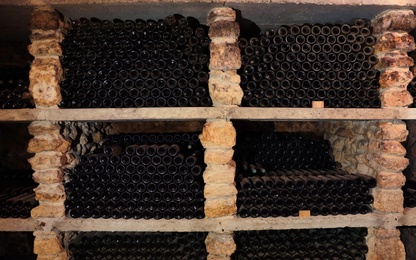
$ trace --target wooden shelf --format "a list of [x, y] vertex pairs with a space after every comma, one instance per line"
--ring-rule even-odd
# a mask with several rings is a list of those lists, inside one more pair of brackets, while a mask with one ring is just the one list
[[159, 121], [169, 121], [204, 120], [208, 118], [216, 119], [219, 118], [225, 118], [225, 110], [221, 108], [209, 107], [189, 107], [187, 108], [118, 108], [96, 109], [26, 109], [0, 110], [0, 122], [11, 121], [88, 121], [105, 121], [109, 122], [122, 121], [144, 121], [148, 120]]
[[32, 232], [34, 231], [34, 220], [31, 218], [24, 219], [18, 218], [0, 218], [0, 231], [17, 232], [21, 231]]
[[240, 120], [273, 121], [301, 121], [344, 120], [394, 120], [398, 119], [407, 120], [416, 120], [416, 108], [410, 108], [355, 109], [339, 108], [259, 108], [237, 107], [183, 107], [179, 108], [118, 108], [96, 109], [22, 109], [0, 110], [0, 122], [58, 121], [92, 121], [96, 122], [101, 121], [109, 122], [124, 121], [178, 121], [215, 119]]
[[405, 208], [403, 214], [399, 219], [399, 221], [400, 225], [405, 226], [416, 226], [416, 208]]
[[402, 119], [406, 120], [411, 119], [416, 119], [416, 109], [404, 108], [382, 108], [374, 109], [352, 108], [256, 108], [241, 107], [237, 108], [229, 108], [228, 110], [227, 117], [233, 119], [255, 120], [272, 121], [297, 121], [304, 120], [311, 121], [334, 120], [389, 120]]
[[371, 213], [370, 214], [358, 215], [317, 216], [308, 218], [290, 217], [268, 218], [241, 218], [233, 216], [217, 218], [168, 220], [164, 219], [157, 220], [151, 219], [147, 220], [121, 219], [79, 219], [63, 218], [58, 220], [54, 223], [54, 227], [62, 231], [125, 231], [148, 232], [152, 231], [171, 232], [210, 231], [217, 232], [247, 230], [273, 230], [296, 229], [325, 228], [358, 227], [393, 227], [398, 225], [397, 221], [401, 215], [400, 213], [387, 214]]

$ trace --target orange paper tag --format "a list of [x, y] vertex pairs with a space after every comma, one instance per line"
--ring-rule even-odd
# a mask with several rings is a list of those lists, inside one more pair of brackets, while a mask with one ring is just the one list
[[299, 217], [302, 218], [309, 218], [310, 216], [310, 210], [300, 210], [299, 213]]

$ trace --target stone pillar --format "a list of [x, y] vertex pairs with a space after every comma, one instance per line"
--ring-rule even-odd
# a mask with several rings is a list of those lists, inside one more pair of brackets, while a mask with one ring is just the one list
[[406, 150], [401, 144], [401, 142], [405, 141], [407, 136], [407, 131], [405, 123], [398, 121], [393, 121], [391, 122], [379, 122], [378, 125], [379, 128], [372, 138], [372, 142], [369, 146], [369, 150], [368, 159], [372, 167], [376, 171], [377, 185], [373, 192], [375, 198], [374, 205], [374, 209], [380, 212], [388, 213], [403, 212], [403, 194], [401, 188], [405, 182], [405, 178], [402, 172], [408, 165], [408, 159], [404, 157]]
[[30, 24], [31, 33], [30, 38], [31, 43], [28, 48], [30, 54], [34, 56], [29, 75], [30, 83], [29, 90], [34, 99], [36, 107], [41, 108], [56, 108], [61, 100], [59, 81], [62, 75], [62, 69], [59, 58], [62, 54], [60, 43], [63, 38], [64, 23], [60, 16], [60, 14], [50, 7], [39, 7], [33, 11]]
[[63, 175], [62, 166], [66, 164], [67, 160], [66, 154], [70, 147], [70, 143], [61, 136], [58, 126], [51, 122], [44, 122], [34, 121], [29, 126], [29, 133], [34, 136], [29, 142], [28, 149], [28, 153], [35, 153], [34, 157], [28, 160], [34, 171], [33, 179], [40, 184], [34, 190], [40, 205], [31, 211], [31, 215], [35, 222], [35, 232], [34, 251], [38, 256], [37, 260], [44, 259], [57, 259], [67, 259], [67, 255], [62, 244], [61, 234], [52, 228], [54, 220], [65, 216], [65, 209], [64, 204], [65, 196], [65, 192], [63, 184]]
[[236, 133], [232, 123], [224, 120], [208, 120], [204, 126], [203, 131], [200, 137], [201, 142], [205, 149], [205, 154], [204, 159], [207, 166], [204, 172], [203, 176], [205, 184], [204, 190], [205, 202], [205, 214], [207, 218], [214, 217], [228, 216], [236, 214], [236, 196], [237, 192], [234, 181], [235, 175], [235, 164], [232, 160], [233, 152], [232, 148], [235, 144], [236, 140]]
[[376, 260], [395, 259], [405, 259], [405, 249], [400, 239], [400, 231], [394, 228], [369, 228], [369, 233], [366, 239], [369, 250], [367, 254], [366, 259]]
[[234, 252], [236, 249], [236, 245], [234, 241], [233, 235], [232, 231], [231, 233], [218, 233], [210, 232], [207, 237], [205, 241], [207, 252], [209, 252], [209, 254], [207, 258], [209, 260], [223, 260], [230, 259], [230, 257]]
[[209, 67], [210, 71], [209, 86], [209, 90], [214, 106], [227, 106], [240, 105], [243, 96], [243, 92], [240, 86], [240, 77], [237, 73], [237, 69], [241, 68], [241, 56], [238, 44], [238, 39], [240, 32], [239, 24], [235, 21], [236, 17], [235, 11], [230, 8], [225, 7], [223, 8], [215, 8], [208, 14], [208, 24], [210, 27], [208, 34], [211, 40], [210, 49], [210, 63]]
[[[378, 38], [374, 48], [379, 61], [376, 67], [380, 72], [380, 98], [382, 108], [389, 107], [405, 107], [413, 103], [413, 98], [407, 90], [407, 86], [414, 76], [409, 69], [415, 62], [406, 54], [416, 48], [414, 38], [407, 33], [416, 27], [416, 17], [412, 10], [389, 10], [378, 15], [372, 20], [373, 34]], [[402, 172], [407, 166], [409, 159], [405, 158], [406, 150], [400, 143], [405, 141], [408, 133], [405, 122], [398, 120], [384, 121], [378, 123], [378, 131], [374, 133], [373, 141], [369, 147], [368, 159], [376, 173], [377, 185], [373, 193], [375, 199], [373, 208], [380, 213], [398, 213], [403, 212], [403, 193], [401, 188], [406, 180]], [[370, 251], [368, 255], [368, 259], [405, 259], [404, 247], [400, 239], [400, 232], [394, 227], [384, 227], [382, 228], [371, 228], [368, 239]]]
[[[54, 220], [65, 216], [65, 209], [64, 205], [65, 195], [62, 166], [67, 163], [67, 153], [70, 148], [70, 143], [61, 135], [59, 126], [53, 122], [41, 121], [34, 121], [29, 126], [29, 133], [34, 136], [29, 142], [27, 152], [36, 154], [28, 160], [34, 171], [33, 179], [40, 185], [34, 189], [39, 205], [31, 211], [31, 216], [35, 220], [34, 245], [34, 253], [38, 255], [38, 260], [56, 260], [68, 258], [62, 242], [62, 234], [54, 230], [53, 226]], [[62, 52], [59, 43], [63, 36], [62, 30], [63, 22], [59, 14], [53, 9], [49, 7], [39, 7], [33, 11], [30, 26], [32, 32], [30, 36], [31, 44], [27, 49], [34, 58], [29, 75], [30, 81], [30, 90], [37, 108], [56, 108], [61, 100], [59, 81], [62, 75], [62, 70], [59, 58]]]
[[392, 10], [381, 13], [372, 20], [373, 34], [377, 37], [377, 41], [374, 47], [375, 54], [380, 59], [376, 67], [381, 73], [380, 78], [380, 96], [382, 107], [405, 107], [409, 105], [413, 102], [413, 98], [407, 90], [407, 86], [413, 78], [413, 74], [409, 69], [413, 64], [413, 59], [406, 54], [416, 48], [415, 42], [412, 36], [407, 33], [416, 27], [416, 19], [412, 10]]
[[[234, 153], [233, 148], [236, 142], [236, 132], [231, 122], [224, 120], [207, 120], [200, 138], [201, 142], [205, 149], [205, 155], [204, 159], [207, 166], [203, 176], [205, 184], [204, 190], [205, 202], [205, 216], [209, 218], [235, 215], [237, 211], [236, 202], [236, 198], [237, 190], [235, 186], [235, 163], [232, 159]], [[209, 91], [214, 106], [219, 107], [235, 106], [240, 105], [244, 93], [240, 87], [240, 77], [237, 73], [237, 69], [241, 68], [241, 59], [240, 50], [238, 45], [239, 29], [239, 24], [235, 21], [236, 15], [235, 11], [230, 8], [225, 7], [223, 8], [215, 8], [208, 14], [209, 36], [211, 38], [210, 51], [211, 52], [209, 69], [210, 67]], [[207, 259], [229, 259], [236, 247], [233, 238], [233, 234], [226, 231], [222, 233], [210, 232], [206, 240], [207, 250], [209, 254]]]

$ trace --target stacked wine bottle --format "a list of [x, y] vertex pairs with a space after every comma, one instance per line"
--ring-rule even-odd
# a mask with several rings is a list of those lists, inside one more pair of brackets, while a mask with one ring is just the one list
[[69, 245], [69, 250], [74, 260], [83, 259], [81, 260], [106, 259], [142, 259], [163, 260], [202, 259], [206, 259], [207, 253], [205, 245], [205, 239], [208, 233], [200, 232], [186, 232], [180, 233], [166, 232], [85, 232], [79, 234]]
[[239, 217], [279, 217], [298, 216], [300, 210], [309, 210], [311, 215], [364, 214], [372, 212], [371, 204], [374, 200], [370, 190], [376, 186], [375, 178], [365, 175], [357, 174], [353, 175], [339, 169], [332, 157], [331, 146], [329, 142], [318, 138], [299, 134], [281, 133], [247, 133], [238, 135], [234, 158], [237, 164], [237, 173], [236, 180], [238, 192], [237, 203]]
[[[181, 134], [131, 135], [109, 136], [102, 149], [96, 149], [94, 153], [81, 156], [78, 164], [68, 173], [69, 181], [65, 185], [67, 196], [65, 206], [71, 217], [76, 218], [110, 218], [159, 219], [204, 218], [204, 201], [202, 173], [204, 169], [202, 146], [199, 141], [198, 134]], [[144, 140], [148, 142], [134, 144], [134, 140]], [[153, 142], [149, 142], [149, 137], [156, 137]], [[173, 140], [179, 142], [173, 144]]]
[[404, 207], [406, 207], [411, 208], [416, 207], [416, 179], [414, 178], [407, 178], [405, 185], [402, 187], [404, 198]]
[[28, 90], [29, 84], [27, 77], [29, 72], [26, 70], [16, 70], [18, 71], [10, 70], [0, 70], [0, 109], [11, 109], [30, 108], [34, 107], [32, 98]]
[[160, 107], [211, 106], [212, 102], [209, 96], [208, 89], [209, 39], [206, 26], [201, 25], [196, 19], [170, 15], [163, 20], [126, 20], [114, 19], [114, 21], [82, 18], [72, 22], [72, 28], [67, 34], [62, 44], [63, 56], [61, 60], [64, 71], [64, 79], [61, 85], [63, 99], [61, 103], [61, 108], [120, 107]]
[[355, 174], [353, 175], [341, 170], [288, 170], [267, 172], [260, 168], [251, 167], [250, 171], [256, 170], [258, 172], [264, 172], [252, 177], [244, 177], [244, 173], [238, 175], [238, 194], [237, 199], [238, 211], [239, 217], [279, 217], [298, 216], [300, 210], [309, 210], [312, 216], [322, 215], [355, 214], [365, 214], [373, 211], [370, 205], [374, 200], [370, 190], [376, 186], [376, 180], [368, 175]]
[[242, 166], [246, 161], [250, 164], [254, 164], [258, 163], [263, 165], [267, 170], [286, 169], [335, 169], [336, 165], [331, 155], [331, 147], [329, 142], [325, 140], [295, 134], [275, 133], [250, 133], [248, 134], [239, 134], [237, 137], [237, 144], [235, 148], [235, 155], [234, 159]]
[[273, 230], [261, 231], [242, 231], [236, 232], [236, 237], [235, 239], [237, 247], [233, 257], [234, 260], [257, 259], [271, 260], [288, 259], [366, 259], [366, 254], [368, 251], [368, 247], [366, 243], [367, 228], [338, 228], [336, 229], [316, 229], [294, 230], [281, 230], [277, 231]]
[[372, 28], [361, 19], [357, 19], [353, 25], [343, 24], [326, 24], [283, 25], [274, 30], [266, 30], [264, 34], [250, 38], [240, 38], [239, 43], [242, 56], [242, 66], [239, 72], [241, 79], [241, 86], [244, 91], [242, 106], [261, 107], [311, 107], [312, 101], [324, 101], [325, 107], [342, 108], [381, 107], [378, 92], [379, 85], [378, 81], [379, 73], [373, 66], [379, 61], [373, 53], [373, 46], [376, 40], [372, 35]]
[[0, 191], [0, 218], [29, 218], [31, 210], [39, 204], [35, 198], [35, 194], [33, 190], [36, 186], [31, 178], [32, 174], [32, 171], [28, 171], [22, 170], [16, 171], [9, 170], [5, 171], [0, 171], [1, 180]]

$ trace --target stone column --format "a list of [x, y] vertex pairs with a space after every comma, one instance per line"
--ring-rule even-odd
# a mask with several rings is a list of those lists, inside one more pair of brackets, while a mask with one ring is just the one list
[[[231, 122], [226, 120], [210, 120], [208, 119], [200, 136], [201, 142], [205, 149], [205, 162], [207, 166], [203, 176], [205, 184], [204, 190], [205, 202], [205, 216], [209, 218], [235, 215], [237, 210], [236, 203], [236, 196], [237, 192], [234, 181], [235, 177], [235, 163], [232, 159], [234, 151], [233, 150], [236, 140], [236, 132]], [[223, 8], [215, 8], [208, 14], [209, 36], [211, 39], [210, 50], [211, 54], [210, 59], [210, 69], [209, 90], [214, 106], [219, 107], [235, 106], [240, 105], [242, 99], [243, 93], [240, 87], [240, 77], [237, 73], [237, 69], [241, 68], [241, 59], [240, 50], [238, 46], [239, 26], [236, 20], [236, 12], [230, 8], [225, 7]], [[231, 254], [235, 251], [235, 245], [232, 232], [225, 231], [221, 233], [210, 232], [206, 240], [207, 250], [209, 254], [207, 259], [215, 259], [219, 260], [230, 259]]]
[[220, 233], [210, 232], [207, 237], [205, 241], [207, 252], [209, 252], [209, 254], [207, 258], [209, 260], [221, 260], [230, 259], [231, 254], [233, 254], [236, 249], [236, 245], [233, 238], [233, 234], [232, 232], [228, 232]]
[[[407, 33], [416, 27], [416, 17], [412, 10], [389, 10], [378, 15], [372, 20], [373, 34], [378, 38], [374, 48], [379, 61], [376, 67], [380, 72], [380, 97], [382, 108], [391, 107], [405, 107], [413, 103], [413, 98], [407, 90], [407, 86], [414, 76], [408, 67], [413, 66], [413, 60], [406, 54], [416, 48], [413, 37]], [[377, 186], [374, 191], [374, 209], [380, 213], [398, 213], [403, 212], [403, 193], [401, 189], [405, 180], [402, 171], [408, 166], [408, 160], [405, 156], [406, 150], [400, 143], [405, 141], [408, 133], [405, 122], [398, 120], [384, 121], [378, 123], [378, 131], [373, 135], [374, 140], [369, 147], [368, 159], [372, 166], [376, 170]], [[405, 259], [404, 247], [400, 239], [400, 232], [392, 225], [391, 227], [375, 228], [369, 229], [369, 235], [367, 239], [370, 250], [368, 254], [368, 259]]]
[[415, 42], [412, 36], [407, 33], [416, 27], [416, 22], [414, 13], [410, 10], [393, 10], [384, 12], [376, 16], [372, 21], [373, 31], [373, 35], [377, 37], [377, 41], [374, 47], [375, 54], [380, 59], [376, 67], [381, 73], [380, 78], [380, 98], [382, 103], [382, 107], [405, 107], [409, 105], [413, 102], [413, 98], [407, 90], [407, 86], [413, 78], [413, 74], [409, 69], [413, 64], [413, 59], [406, 54], [416, 48]]
[[[67, 153], [70, 148], [70, 143], [61, 135], [59, 126], [53, 122], [41, 121], [34, 121], [29, 126], [29, 133], [34, 136], [29, 142], [27, 152], [36, 154], [28, 160], [34, 171], [33, 179], [39, 184], [35, 191], [39, 206], [31, 210], [31, 216], [35, 220], [34, 245], [34, 253], [38, 255], [38, 260], [51, 260], [68, 259], [67, 254], [63, 246], [61, 233], [53, 229], [54, 220], [65, 216], [65, 209], [64, 205], [65, 195], [62, 167], [67, 161]], [[62, 70], [59, 58], [62, 52], [59, 42], [62, 38], [63, 21], [60, 16], [54, 9], [47, 7], [41, 7], [33, 10], [30, 26], [32, 32], [30, 36], [31, 44], [28, 48], [30, 52], [34, 57], [29, 76], [30, 80], [30, 90], [37, 108], [46, 109], [50, 108], [55, 109], [61, 100], [59, 81], [62, 75]]]
[[30, 25], [31, 33], [30, 37], [31, 43], [28, 48], [29, 52], [34, 58], [29, 75], [30, 83], [29, 90], [34, 99], [36, 107], [41, 108], [56, 108], [61, 100], [59, 81], [62, 75], [62, 69], [59, 58], [62, 54], [62, 50], [59, 42], [63, 39], [64, 23], [59, 14], [53, 9], [49, 7], [39, 7], [33, 11]]

